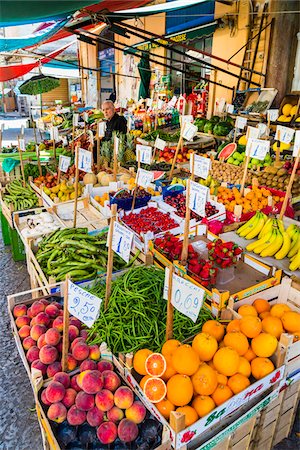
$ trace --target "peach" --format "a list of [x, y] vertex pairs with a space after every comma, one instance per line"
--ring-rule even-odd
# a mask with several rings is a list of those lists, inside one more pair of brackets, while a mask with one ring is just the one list
[[19, 304], [21, 305], [16, 305], [13, 309], [13, 315], [15, 318], [23, 316], [27, 314], [27, 306], [23, 304]]
[[77, 395], [76, 397], [75, 404], [77, 408], [84, 411], [88, 411], [93, 408], [95, 404], [94, 400], [94, 396], [90, 394], [85, 393], [84, 391], [80, 391]]
[[62, 310], [62, 304], [58, 302], [53, 302], [50, 304], [55, 306], [60, 310]]
[[84, 340], [86, 341], [88, 337], [88, 333], [87, 330], [84, 329], [80, 331], [80, 336], [83, 337]]
[[52, 304], [49, 304], [45, 309], [45, 313], [51, 318], [56, 318], [58, 316], [59, 312], [59, 310], [56, 305]]
[[86, 419], [86, 415], [85, 411], [79, 410], [74, 404], [69, 410], [67, 414], [67, 420], [69, 424], [74, 426], [83, 424], [84, 423]]
[[67, 388], [64, 396], [62, 400], [62, 403], [67, 407], [65, 408], [70, 408], [71, 406], [75, 404], [75, 400], [77, 395], [77, 392], [72, 388]]
[[103, 387], [103, 379], [102, 375], [99, 371], [95, 370], [87, 370], [82, 372], [78, 375], [77, 382], [80, 388], [85, 392], [89, 394], [95, 394], [99, 392]]
[[61, 332], [63, 331], [63, 318], [62, 316], [58, 316], [58, 318], [57, 316], [53, 322], [53, 328], [57, 328], [58, 331]]
[[125, 386], [120, 386], [116, 391], [114, 395], [114, 399], [115, 405], [119, 407], [121, 409], [126, 409], [131, 407], [133, 403], [134, 399], [134, 397], [133, 393], [129, 387]]
[[139, 401], [135, 401], [130, 408], [126, 409], [125, 414], [127, 419], [129, 419], [135, 423], [137, 424], [141, 423], [144, 419], [146, 415], [146, 409], [144, 405]]
[[55, 346], [60, 342], [61, 336], [59, 331], [55, 328], [51, 328], [47, 330], [45, 334], [45, 340], [46, 344]]
[[132, 442], [137, 438], [138, 434], [138, 428], [136, 424], [132, 421], [128, 419], [122, 419], [118, 426], [118, 433], [119, 439], [123, 442], [128, 443]]
[[36, 341], [34, 340], [29, 336], [25, 338], [22, 343], [23, 347], [26, 350], [30, 350], [28, 349], [34, 346], [36, 346]]
[[41, 324], [35, 324], [37, 325], [33, 325], [33, 327], [31, 329], [30, 336], [36, 341], [37, 341], [39, 337], [47, 331], [46, 326]]
[[66, 419], [67, 415], [67, 410], [65, 406], [60, 402], [56, 402], [58, 403], [51, 404], [49, 408], [47, 414], [47, 418], [48, 416], [49, 420], [53, 421], [57, 423], [61, 423]]
[[70, 317], [69, 322], [70, 325], [74, 325], [79, 331], [81, 328], [81, 321], [75, 317], [71, 316], [73, 317]]
[[116, 439], [118, 435], [117, 429], [116, 425], [112, 422], [104, 422], [98, 427], [97, 432], [97, 436], [101, 443], [104, 444], [109, 444], [113, 443]]
[[71, 342], [76, 338], [79, 336], [79, 331], [77, 327], [73, 325], [69, 325], [69, 341]]
[[48, 300], [44, 298], [39, 300], [41, 302], [46, 306], [50, 304], [49, 300]]
[[30, 336], [31, 327], [28, 325], [24, 325], [23, 327], [19, 329], [18, 333], [21, 338], [23, 339], [29, 336]]
[[31, 369], [35, 368], [36, 369], [41, 371], [43, 376], [46, 375], [47, 369], [47, 365], [43, 364], [39, 359], [37, 359], [33, 361], [31, 365]]
[[72, 388], [76, 391], [78, 392], [82, 390], [81, 389], [78, 385], [77, 382], [77, 375], [76, 375], [72, 377], [70, 383], [71, 388]]
[[29, 316], [24, 315], [22, 316], [17, 317], [15, 322], [18, 329], [19, 328], [20, 328], [25, 325], [29, 325], [31, 320], [29, 317]]
[[59, 316], [57, 317], [63, 317], [64, 313], [63, 314], [63, 310], [59, 310]]
[[38, 339], [37, 344], [38, 348], [42, 348], [45, 344], [46, 346], [45, 336], [46, 334], [45, 333], [41, 335]]
[[58, 372], [54, 375], [53, 380], [59, 382], [64, 385], [65, 388], [68, 388], [70, 385], [70, 378], [69, 374], [66, 373], [61, 371], [62, 372]]
[[68, 354], [67, 359], [67, 370], [69, 371], [73, 371], [77, 366], [77, 360], [70, 354]]
[[41, 400], [44, 405], [49, 406], [53, 403], [49, 402], [46, 396], [46, 390], [44, 389], [41, 394]]
[[87, 412], [87, 416], [86, 418], [89, 425], [94, 427], [98, 427], [104, 420], [104, 413], [97, 408], [98, 407], [94, 407]]
[[101, 411], [105, 412], [110, 410], [114, 405], [114, 396], [112, 392], [106, 389], [102, 389], [101, 391], [97, 393], [95, 397], [95, 401], [97, 408]]
[[35, 324], [36, 326], [36, 317], [33, 317], [31, 320], [30, 325], [32, 328]]
[[73, 340], [75, 341], [72, 341], [71, 346], [70, 345], [71, 351], [77, 343], [81, 342], [85, 342], [83, 338], [82, 337], [78, 337]]
[[37, 316], [39, 313], [44, 311], [46, 306], [40, 301], [35, 301], [31, 306], [31, 313], [33, 317]]
[[56, 381], [51, 381], [47, 387], [46, 390], [46, 397], [49, 402], [52, 403], [60, 402], [64, 397], [66, 389], [65, 388], [62, 384]]
[[97, 370], [97, 366], [96, 362], [89, 359], [85, 359], [80, 365], [80, 372], [82, 372], [86, 370]]
[[116, 423], [120, 422], [124, 417], [124, 413], [121, 409], [116, 406], [113, 406], [107, 413], [107, 418], [108, 420], [113, 422]]
[[38, 359], [39, 359], [39, 353], [40, 351], [37, 346], [33, 346], [27, 351], [26, 358], [30, 364], [34, 361]]
[[104, 380], [104, 388], [109, 390], [113, 392], [121, 385], [121, 381], [118, 375], [114, 372], [110, 370], [107, 370], [103, 372], [102, 373]]
[[55, 362], [49, 365], [48, 364], [47, 371], [47, 376], [48, 378], [52, 378], [54, 375], [62, 370], [61, 362], [57, 361], [55, 361]]
[[45, 364], [51, 364], [55, 362], [58, 356], [58, 352], [56, 348], [50, 345], [44, 345], [40, 350], [40, 355], [39, 357], [42, 363], [43, 362]]
[[82, 361], [88, 358], [89, 356], [89, 349], [88, 345], [84, 342], [79, 342], [73, 347], [72, 352], [72, 354], [74, 358], [78, 361]]
[[44, 312], [40, 312], [35, 318], [36, 324], [41, 324], [46, 326], [47, 327], [49, 325], [50, 319], [48, 315]]
[[112, 362], [107, 360], [102, 360], [97, 363], [98, 371], [103, 372], [107, 370], [113, 371], [114, 367]]
[[33, 317], [32, 312], [30, 306], [27, 310], [27, 314], [32, 320]]
[[62, 353], [63, 343], [62, 339], [56, 346], [57, 349], [59, 353]]
[[98, 361], [100, 359], [101, 353], [100, 355], [100, 350], [98, 345], [93, 345], [89, 346], [89, 358], [93, 360]]

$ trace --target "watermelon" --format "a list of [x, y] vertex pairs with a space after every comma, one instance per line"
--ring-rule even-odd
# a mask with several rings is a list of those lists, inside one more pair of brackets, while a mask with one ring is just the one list
[[213, 133], [217, 136], [227, 136], [227, 133], [228, 135], [232, 128], [232, 127], [229, 123], [225, 122], [220, 122], [216, 124], [213, 129]]
[[222, 149], [218, 155], [219, 160], [220, 159], [224, 159], [226, 160], [236, 151], [237, 147], [237, 144], [235, 143], [229, 143]]
[[214, 126], [215, 124], [209, 121], [204, 125], [204, 132], [207, 133], [212, 133], [213, 131]]
[[153, 180], [154, 182], [160, 179], [164, 178], [165, 172], [163, 171], [152, 171], [153, 175]]
[[208, 122], [207, 119], [203, 118], [199, 118], [194, 121], [194, 126], [195, 124], [198, 128], [198, 131], [202, 131], [203, 132], [205, 124]]
[[210, 120], [210, 122], [214, 123], [215, 124], [219, 122], [220, 121], [220, 117], [218, 116], [212, 116]]

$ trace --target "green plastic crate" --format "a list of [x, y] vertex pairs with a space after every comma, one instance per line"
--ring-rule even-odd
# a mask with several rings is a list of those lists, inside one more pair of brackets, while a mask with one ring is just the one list
[[1, 210], [0, 211], [1, 223], [3, 242], [4, 240], [4, 245], [9, 245], [11, 244], [10, 237], [10, 231], [9, 233], [10, 228], [8, 223]]
[[11, 244], [11, 248], [12, 254], [14, 261], [24, 261], [26, 257], [25, 250], [25, 248], [16, 230], [9, 227], [9, 232]]

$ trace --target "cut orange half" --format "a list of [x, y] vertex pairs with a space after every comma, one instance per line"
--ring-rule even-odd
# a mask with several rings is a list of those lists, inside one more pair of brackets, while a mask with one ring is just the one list
[[160, 377], [165, 373], [167, 365], [166, 364], [166, 360], [162, 354], [158, 353], [152, 353], [152, 354], [148, 356], [145, 363], [145, 367], [147, 374], [153, 377]]
[[165, 382], [160, 378], [154, 377], [152, 377], [147, 380], [146, 381], [144, 387], [144, 393], [148, 400], [153, 403], [157, 403], [162, 401], [165, 397], [167, 392], [167, 388]]

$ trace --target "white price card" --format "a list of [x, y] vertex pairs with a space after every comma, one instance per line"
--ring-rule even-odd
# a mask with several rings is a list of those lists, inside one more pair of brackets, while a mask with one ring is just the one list
[[79, 122], [79, 115], [78, 113], [74, 113], [72, 119], [72, 125], [75, 127], [77, 127]]
[[99, 137], [103, 137], [105, 136], [106, 128], [106, 122], [98, 122], [97, 127], [97, 132]]
[[84, 112], [82, 116], [83, 117], [83, 121], [85, 122], [89, 122], [88, 121], [89, 116], [87, 112]]
[[208, 196], [209, 188], [193, 181], [189, 181], [190, 183], [190, 192], [189, 205], [190, 209], [200, 216], [205, 216], [205, 207]]
[[300, 130], [297, 130], [295, 133], [295, 138], [293, 152], [293, 157], [295, 157], [299, 156], [300, 148]]
[[227, 104], [226, 107], [226, 112], [230, 114], [232, 114], [234, 111], [234, 105], [230, 104]]
[[26, 151], [25, 139], [24, 138], [20, 138], [22, 139], [19, 139], [19, 147], [21, 151]]
[[[207, 179], [209, 172], [211, 168], [211, 162], [210, 158], [206, 158], [198, 155], [194, 155], [190, 160], [190, 172], [192, 173], [193, 167], [194, 169], [194, 175], [198, 176], [204, 179]], [[193, 157], [194, 159], [194, 164], [193, 161]]]
[[193, 119], [193, 115], [182, 115], [181, 118], [181, 125], [186, 124], [184, 123], [189, 123], [193, 122], [194, 118]]
[[246, 149], [246, 155], [259, 160], [263, 161], [265, 158], [270, 149], [270, 142], [269, 140], [265, 140], [255, 139], [249, 138], [247, 142]]
[[128, 100], [125, 98], [124, 98], [120, 100], [120, 108], [125, 109], [127, 108]]
[[59, 137], [62, 142], [62, 146], [65, 147], [68, 145], [68, 141], [66, 136], [61, 136]]
[[182, 137], [188, 141], [191, 141], [197, 133], [199, 128], [191, 123], [185, 123], [182, 133]]
[[248, 138], [257, 139], [259, 138], [259, 129], [255, 127], [249, 126], [247, 128], [247, 134], [246, 134]]
[[157, 104], [157, 109], [162, 109], [163, 105], [164, 105], [164, 101], [160, 99], [158, 99]]
[[152, 107], [153, 100], [151, 98], [147, 98], [146, 101], [146, 106], [150, 108]]
[[68, 307], [69, 313], [77, 318], [82, 322], [88, 327], [92, 327], [92, 326], [99, 316], [102, 302], [102, 299], [99, 298], [78, 286], [70, 281], [68, 281]]
[[130, 258], [130, 253], [132, 246], [134, 235], [134, 233], [129, 230], [125, 227], [117, 222], [115, 222], [114, 225], [112, 243], [112, 247], [113, 251], [119, 255], [124, 261], [128, 263]]
[[157, 136], [156, 141], [155, 139], [154, 147], [160, 150], [164, 150], [164, 149], [166, 145], [166, 141], [165, 141], [161, 139]]
[[140, 163], [147, 164], [151, 164], [152, 156], [152, 148], [153, 147], [144, 145], [138, 144], [136, 146], [136, 160], [138, 161], [139, 158], [140, 162]]
[[54, 126], [50, 128], [50, 136], [51, 140], [55, 141], [55, 142], [59, 141], [59, 136], [58, 127]]
[[[264, 136], [269, 136], [269, 130], [266, 124], [262, 123], [259, 123], [257, 127], [257, 128], [259, 131], [258, 138], [260, 138]], [[252, 137], [251, 135], [250, 137]]]
[[137, 175], [137, 182], [136, 180], [137, 185], [141, 186], [142, 187], [147, 188], [149, 185], [153, 180], [154, 175], [153, 172], [148, 171], [143, 169], [139, 169]]
[[79, 148], [79, 155], [78, 162], [79, 170], [81, 170], [85, 172], [90, 173], [92, 172], [92, 153], [89, 151], [82, 148]]
[[270, 122], [273, 122], [277, 120], [279, 116], [279, 109], [271, 109], [267, 110], [267, 117]]
[[[201, 288], [195, 285], [189, 281], [173, 273], [172, 282], [172, 291], [171, 302], [174, 307], [180, 312], [191, 319], [194, 323], [196, 322], [204, 301], [204, 297], [205, 291]], [[165, 270], [164, 299], [168, 299], [169, 270], [167, 267]]]
[[65, 156], [64, 155], [60, 155], [59, 158], [59, 169], [60, 171], [65, 173], [67, 172], [71, 162], [71, 157]]
[[241, 117], [237, 116], [239, 117], [236, 117], [235, 126], [237, 128], [243, 130], [247, 124], [247, 118]]
[[43, 120], [41, 119], [39, 119], [37, 123], [38, 125], [39, 130], [44, 131], [45, 129], [45, 124]]
[[170, 101], [168, 102], [168, 106], [172, 107], [176, 107], [175, 106], [177, 102], [177, 97], [174, 95]]
[[[288, 144], [291, 143], [292, 140], [294, 136], [295, 130], [290, 128], [279, 125], [277, 125], [276, 128], [276, 132], [275, 139], [280, 141], [280, 142]], [[280, 138], [279, 140], [279, 136], [280, 134]]]

